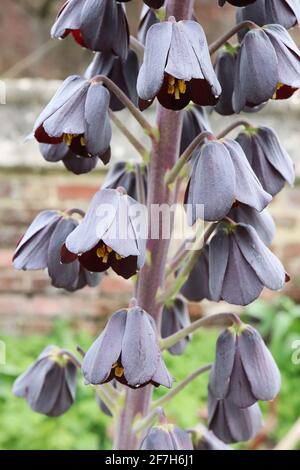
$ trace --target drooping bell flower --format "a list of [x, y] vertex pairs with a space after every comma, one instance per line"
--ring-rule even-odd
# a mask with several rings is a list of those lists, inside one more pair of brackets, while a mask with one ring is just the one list
[[211, 129], [207, 114], [206, 113], [205, 108], [198, 106], [194, 105], [187, 108], [184, 112], [182, 132], [181, 138], [180, 151], [181, 155], [196, 137], [200, 134], [205, 131], [211, 131]]
[[209, 244], [209, 287], [212, 300], [217, 301], [224, 300], [229, 303], [239, 305], [247, 305], [258, 298], [264, 287], [276, 291], [281, 290], [288, 278], [284, 269], [280, 261], [264, 244], [251, 225], [239, 224], [224, 224], [212, 238]]
[[261, 239], [266, 245], [271, 245], [275, 236], [276, 227], [273, 218], [267, 210], [260, 212], [246, 205], [240, 204], [232, 208], [228, 215], [234, 222], [250, 225], [254, 228]]
[[78, 76], [71, 76], [67, 78], [38, 118], [35, 123], [33, 131], [33, 135], [39, 143], [50, 144], [57, 144], [64, 143], [77, 155], [85, 157], [99, 157], [106, 164], [110, 158], [110, 144], [112, 132], [108, 112], [110, 95], [107, 89], [98, 82], [85, 80]]
[[33, 221], [20, 241], [13, 256], [13, 264], [16, 269], [21, 270], [37, 270], [48, 269], [48, 273], [54, 287], [66, 289], [68, 291], [74, 291], [82, 288], [86, 286], [94, 287], [99, 284], [101, 278], [98, 274], [89, 272], [83, 268], [77, 260], [69, 265], [63, 265], [60, 261], [60, 255], [61, 249], [67, 237], [78, 225], [78, 220], [72, 216], [72, 214], [67, 212], [63, 213], [58, 211], [43, 211]]
[[61, 350], [55, 346], [48, 346], [40, 355], [36, 361], [16, 380], [13, 386], [13, 393], [18, 397], [25, 398], [32, 410], [50, 417], [58, 417], [67, 411], [72, 405], [75, 399], [77, 368], [70, 359], [70, 357]]
[[202, 146], [198, 157], [195, 161], [191, 173], [191, 178], [186, 191], [185, 201], [187, 208], [188, 224], [193, 225], [199, 217], [198, 208], [203, 206], [204, 213], [203, 218], [207, 221], [218, 221], [226, 217], [234, 204], [239, 203], [243, 203], [261, 212], [269, 203], [272, 199], [271, 195], [264, 190], [252, 169], [245, 155], [243, 150], [238, 143], [230, 139], [225, 139], [222, 141], [211, 141]]
[[268, 401], [275, 399], [279, 392], [281, 383], [280, 373], [276, 364], [271, 354], [260, 335], [254, 328], [249, 325], [242, 324], [240, 327], [227, 329], [222, 332], [217, 340], [216, 355], [211, 372], [209, 382], [210, 390], [216, 399], [221, 400], [226, 399], [239, 408], [247, 408], [251, 406], [259, 400]]
[[145, 5], [144, 5], [141, 12], [140, 20], [137, 37], [140, 42], [145, 45], [147, 33], [151, 26], [159, 22], [159, 20], [154, 10]]
[[140, 199], [139, 198], [139, 192], [137, 186], [136, 166], [138, 165], [140, 173], [142, 177], [143, 191], [146, 198], [147, 196], [147, 167], [143, 165], [139, 164], [133, 164], [126, 162], [120, 161], [112, 165], [106, 177], [102, 186], [102, 189], [116, 189], [120, 187], [124, 188], [129, 196], [136, 200]]
[[210, 450], [215, 451], [222, 450], [232, 450], [227, 445], [215, 436], [213, 432], [208, 430], [204, 425], [198, 424], [196, 427], [188, 431], [191, 436], [194, 450]]
[[219, 100], [214, 109], [220, 114], [226, 116], [234, 114], [232, 100], [234, 89], [234, 85], [235, 69], [239, 50], [239, 46], [233, 46], [227, 43], [220, 51], [217, 56], [215, 67], [215, 71], [218, 79], [222, 88], [222, 92]]
[[221, 88], [212, 66], [205, 34], [201, 26], [196, 21], [181, 21], [177, 22], [171, 18], [170, 20], [154, 25], [149, 29], [146, 40], [144, 62], [140, 70], [137, 83], [140, 109], [145, 109], [150, 106], [156, 96], [162, 106], [169, 109], [176, 110], [182, 109], [188, 105], [190, 101], [203, 106], [216, 104], [221, 93]]
[[177, 427], [173, 424], [169, 423], [163, 412], [159, 418], [159, 422], [155, 426], [151, 427], [141, 444], [140, 450], [193, 450], [193, 445], [192, 440], [190, 434], [186, 431]]
[[113, 53], [124, 60], [127, 58], [129, 43], [129, 31], [128, 24], [124, 8], [122, 4], [115, 1], [107, 0], [68, 0], [61, 9], [51, 30], [51, 37], [62, 39], [71, 34], [79, 45], [97, 52]]
[[78, 290], [86, 286], [93, 287], [98, 285], [102, 278], [102, 274], [90, 272], [83, 267], [76, 258], [71, 264], [61, 264], [61, 250], [69, 234], [73, 232], [78, 225], [78, 221], [71, 216], [60, 219], [50, 239], [48, 250], [48, 259], [47, 263], [48, 273], [52, 281], [53, 287], [62, 288], [70, 292]]
[[195, 265], [190, 273], [188, 278], [181, 290], [181, 294], [188, 300], [191, 302], [199, 302], [206, 298], [206, 299], [210, 300], [209, 281], [209, 245], [205, 245], [202, 250]]
[[22, 270], [38, 270], [47, 268], [48, 260], [48, 249], [51, 237], [58, 223], [62, 218], [62, 213], [54, 210], [47, 210], [38, 214], [29, 227], [19, 242], [13, 256], [13, 264], [15, 269]]
[[224, 6], [226, 2], [226, 1], [232, 5], [238, 7], [242, 7], [253, 3], [257, 1], [255, 0], [219, 0], [219, 6]]
[[82, 157], [74, 154], [67, 144], [63, 143], [59, 144], [39, 144], [39, 148], [42, 155], [45, 160], [49, 162], [57, 162], [62, 161], [66, 169], [78, 175], [87, 173], [93, 170], [96, 166], [98, 159], [97, 157]]
[[287, 181], [292, 187], [295, 179], [295, 172], [293, 163], [287, 152], [281, 145], [278, 137], [272, 129], [264, 127], [246, 129], [237, 136], [236, 140], [243, 149], [248, 160], [251, 166], [263, 187], [268, 193], [274, 196], [282, 190]]
[[227, 444], [239, 442], [247, 441], [256, 436], [262, 427], [262, 417], [258, 402], [248, 408], [242, 409], [233, 404], [230, 400], [226, 399], [222, 400], [217, 400], [209, 389], [208, 400], [208, 410], [209, 416], [208, 421], [209, 429], [222, 441]]
[[172, 380], [166, 368], [160, 351], [156, 329], [154, 322], [150, 315], [138, 306], [118, 311], [112, 315], [103, 331], [86, 353], [82, 366], [83, 375], [87, 383], [97, 385], [109, 382], [114, 379], [123, 384], [135, 389], [150, 384], [157, 386], [162, 385], [169, 388], [172, 386]]
[[234, 112], [240, 113], [246, 106], [251, 107], [257, 106], [271, 99], [277, 100], [290, 98], [300, 87], [300, 52], [297, 46], [289, 34], [282, 26], [273, 24], [260, 28], [256, 28], [247, 32], [242, 42], [237, 61], [234, 86], [233, 103]]
[[258, 0], [253, 4], [237, 10], [237, 22], [239, 23], [247, 20], [255, 23], [259, 26], [263, 26], [269, 24], [278, 24], [287, 29], [293, 28], [295, 26], [300, 24], [300, 5], [298, 0]]
[[92, 272], [104, 272], [110, 267], [118, 274], [127, 279], [136, 274], [141, 268], [145, 261], [146, 220], [145, 207], [120, 190], [104, 189], [97, 192], [93, 198], [85, 216], [79, 225], [67, 238], [62, 248], [61, 261], [67, 264], [77, 259], [83, 267]]
[[[136, 106], [138, 101], [136, 88], [137, 78], [139, 71], [139, 62], [136, 53], [132, 50], [130, 50], [127, 59], [124, 61], [111, 53], [97, 53], [85, 73], [85, 79], [91, 79], [97, 75], [104, 75], [111, 79], [128, 97]], [[113, 93], [111, 93], [110, 102], [110, 108], [114, 111], [120, 111], [126, 107], [117, 99]]]
[[[162, 338], [166, 338], [171, 335], [176, 333], [190, 324], [190, 318], [186, 301], [180, 296], [177, 296], [173, 303], [169, 305], [164, 306], [162, 314], [161, 333]], [[167, 350], [173, 355], [181, 355], [185, 350], [191, 338], [190, 335], [180, 341]]]

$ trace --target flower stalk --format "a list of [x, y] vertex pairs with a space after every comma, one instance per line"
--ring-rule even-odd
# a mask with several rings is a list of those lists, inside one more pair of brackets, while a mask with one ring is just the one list
[[243, 29], [252, 29], [259, 28], [254, 22], [250, 21], [243, 21], [235, 26], [230, 30], [211, 44], [209, 47], [209, 51], [211, 55], [212, 55], [216, 52], [230, 39], [236, 34]]
[[161, 350], [166, 350], [173, 346], [187, 336], [191, 334], [200, 328], [223, 327], [229, 327], [235, 324], [237, 325], [241, 325], [241, 321], [239, 317], [235, 314], [231, 313], [219, 313], [221, 314], [208, 315], [195, 321], [185, 328], [182, 329], [176, 333], [164, 339], [160, 339], [160, 344]]
[[129, 98], [126, 95], [113, 81], [104, 75], [96, 75], [91, 82], [102, 83], [115, 95], [117, 99], [122, 102], [129, 111], [140, 125], [148, 136], [155, 141], [157, 139], [157, 135], [154, 128], [151, 125], [144, 117], [141, 111], [139, 111]]
[[152, 403], [152, 408], [156, 409], [163, 406], [169, 402], [179, 393], [183, 390], [193, 381], [201, 375], [206, 372], [210, 370], [212, 366], [212, 364], [208, 364], [199, 368], [189, 375], [183, 380], [175, 387], [169, 392], [162, 397]]

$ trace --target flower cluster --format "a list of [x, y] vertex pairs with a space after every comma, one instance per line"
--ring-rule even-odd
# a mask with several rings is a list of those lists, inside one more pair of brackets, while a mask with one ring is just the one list
[[[219, 335], [214, 363], [199, 369], [149, 407], [150, 386], [172, 388], [173, 380], [164, 362], [163, 349], [176, 356], [184, 353], [196, 328], [204, 325], [207, 319], [190, 322], [188, 301], [199, 302], [204, 299], [243, 306], [257, 299], [265, 287], [274, 291], [281, 290], [289, 278], [282, 264], [269, 248], [274, 238], [275, 224], [267, 208], [286, 183], [293, 185], [295, 178], [294, 165], [272, 129], [240, 120], [216, 136], [213, 132], [205, 107], [224, 116], [242, 112], [257, 112], [271, 100], [289, 99], [300, 87], [300, 51], [287, 30], [300, 22], [299, 2], [291, 0], [228, 0], [231, 5], [238, 7], [236, 32], [240, 43], [232, 45], [230, 36], [209, 46], [202, 26], [194, 19], [177, 20], [171, 7], [162, 0], [145, 0], [137, 39], [130, 37], [125, 4], [131, 0], [66, 0], [51, 30], [52, 37], [63, 39], [71, 35], [78, 44], [95, 54], [83, 77], [76, 75], [68, 77], [35, 122], [32, 133], [46, 162], [62, 162], [68, 170], [78, 175], [92, 171], [99, 160], [106, 165], [111, 159], [112, 121], [125, 135], [143, 160], [113, 162], [102, 186], [93, 197], [86, 212], [79, 209], [45, 211], [37, 215], [17, 245], [13, 258], [15, 268], [21, 270], [47, 269], [53, 286], [71, 292], [87, 286], [97, 287], [104, 273], [111, 272], [134, 281], [136, 300], [112, 314], [102, 332], [83, 356], [82, 364], [68, 351], [50, 345], [14, 384], [14, 395], [24, 397], [32, 409], [48, 416], [59, 416], [70, 408], [75, 398], [77, 368], [81, 370], [86, 384], [95, 387], [99, 407], [109, 416], [117, 416], [118, 432], [129, 436], [123, 447], [132, 445], [143, 450], [180, 450], [203, 449], [229, 450], [227, 444], [250, 439], [259, 431], [262, 421], [258, 401], [272, 401], [280, 391], [280, 373], [259, 332], [230, 313], [212, 316], [211, 324], [228, 328]], [[203, 244], [191, 253], [184, 249], [168, 260], [169, 241], [149, 239], [147, 206], [176, 200], [183, 182], [185, 186], [184, 203], [188, 225], [194, 226], [200, 219], [206, 223]], [[208, 390], [208, 429], [201, 425], [191, 430], [183, 430], [168, 422], [160, 408], [197, 376], [211, 368]], [[116, 114], [127, 107], [151, 141], [151, 152]], [[148, 121], [143, 112], [158, 98], [158, 130]], [[237, 127], [243, 127], [234, 140], [226, 135]], [[213, 65], [211, 56], [222, 46]], [[218, 1], [222, 7], [227, 0]]]

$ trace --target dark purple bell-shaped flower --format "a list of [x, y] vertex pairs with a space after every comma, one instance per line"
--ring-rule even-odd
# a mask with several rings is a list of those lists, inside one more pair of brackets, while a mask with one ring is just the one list
[[194, 105], [184, 111], [183, 125], [181, 138], [180, 153], [182, 154], [196, 137], [201, 133], [205, 131], [211, 131], [211, 128], [205, 108], [195, 105]]
[[273, 196], [282, 190], [286, 182], [293, 186], [295, 178], [295, 172], [293, 163], [286, 151], [281, 145], [277, 136], [272, 129], [265, 127], [254, 128], [246, 129], [237, 136], [236, 140], [243, 149], [248, 160], [257, 177], [266, 191]]
[[[139, 71], [139, 64], [137, 56], [133, 50], [130, 50], [127, 59], [124, 61], [111, 53], [97, 53], [85, 73], [85, 79], [91, 79], [97, 75], [104, 75], [111, 79], [128, 97], [136, 106], [138, 101], [136, 88], [137, 78]], [[117, 99], [113, 93], [111, 93], [110, 104], [110, 108], [114, 111], [120, 111], [126, 107]]]
[[75, 399], [77, 368], [65, 352], [54, 346], [48, 346], [40, 355], [36, 361], [16, 380], [13, 386], [13, 393], [18, 397], [25, 398], [32, 410], [39, 413], [52, 417], [58, 417], [67, 411], [72, 405]]
[[233, 108], [236, 113], [241, 112], [246, 106], [251, 107], [257, 106], [271, 99], [287, 99], [293, 95], [300, 87], [300, 51], [287, 31], [282, 26], [273, 24], [260, 28], [256, 28], [249, 31], [245, 36], [241, 44], [241, 48], [237, 59], [233, 99]]
[[62, 39], [71, 34], [79, 45], [97, 52], [112, 53], [120, 57], [124, 60], [127, 58], [129, 43], [129, 31], [127, 19], [123, 5], [115, 1], [107, 0], [68, 0], [61, 9], [51, 30], [51, 37]]
[[93, 287], [97, 286], [102, 278], [103, 275], [98, 273], [90, 272], [81, 265], [77, 259], [69, 264], [61, 264], [61, 250], [69, 234], [73, 232], [78, 225], [78, 221], [71, 217], [63, 217], [58, 223], [50, 239], [48, 250], [48, 259], [47, 266], [49, 275], [52, 281], [53, 287], [62, 288], [72, 292], [80, 289], [86, 286]]
[[254, 22], [259, 26], [263, 26], [269, 24], [278, 24], [287, 29], [293, 28], [295, 26], [300, 24], [300, 5], [298, 0], [255, 0], [257, 1], [253, 4], [237, 10], [237, 22], [239, 23], [246, 20]]
[[102, 189], [116, 189], [120, 187], [124, 188], [129, 196], [136, 200], [140, 199], [139, 198], [139, 192], [137, 186], [137, 177], [136, 175], [137, 165], [139, 166], [139, 170], [142, 177], [143, 191], [146, 198], [147, 196], [147, 167], [139, 164], [131, 164], [127, 162], [120, 161], [114, 164], [110, 169], [108, 173], [102, 186]]
[[150, 383], [155, 386], [162, 385], [171, 389], [172, 384], [172, 380], [166, 368], [160, 351], [156, 329], [153, 319], [140, 307], [135, 306], [128, 309], [121, 310], [113, 314], [102, 333], [96, 340], [87, 352], [83, 361], [82, 368], [83, 374], [87, 383], [97, 385], [105, 383], [114, 379], [123, 384], [133, 388], [137, 388], [142, 387]]
[[69, 76], [64, 82], [50, 102], [42, 112], [35, 123], [33, 132], [34, 136], [38, 142], [46, 144], [59, 144], [64, 143], [77, 155], [85, 157], [90, 157], [97, 156], [106, 164], [110, 158], [110, 144], [112, 132], [108, 112], [110, 95], [107, 89], [98, 82], [85, 80], [78, 76]]
[[137, 89], [139, 98], [140, 108], [145, 109], [150, 106], [156, 96], [162, 106], [169, 109], [176, 110], [182, 109], [188, 105], [190, 101], [203, 106], [216, 104], [221, 93], [221, 88], [213, 69], [204, 32], [201, 26], [196, 21], [175, 21], [171, 20], [154, 25], [149, 29], [146, 40], [144, 62], [140, 70], [137, 83]]
[[[187, 206], [188, 224], [193, 225], [200, 216], [209, 221], [216, 221], [221, 220], [226, 217], [234, 204], [239, 203], [243, 203], [261, 212], [269, 203], [272, 199], [271, 195], [264, 190], [252, 169], [245, 155], [243, 150], [238, 143], [230, 139], [225, 139], [222, 141], [211, 141], [202, 146], [199, 156], [195, 161], [191, 173], [191, 178], [188, 186], [186, 192], [185, 202]], [[203, 206], [204, 214], [198, 214], [198, 209]]]
[[181, 294], [188, 300], [192, 302], [199, 302], [206, 298], [206, 299], [210, 300], [209, 281], [209, 245], [205, 245], [205, 246], [202, 250], [194, 267], [190, 273], [188, 278], [181, 290]]
[[148, 31], [152, 25], [153, 25], [159, 22], [159, 20], [154, 10], [145, 5], [144, 5], [142, 9], [138, 31], [138, 36], [137, 34], [138, 40], [143, 44], [147, 43], [146, 42], [146, 38]]
[[169, 423], [164, 415], [160, 417], [158, 424], [150, 428], [141, 445], [140, 450], [193, 450], [193, 445], [191, 437], [188, 432], [177, 427], [173, 424]]
[[265, 244], [270, 246], [273, 241], [275, 234], [276, 228], [275, 223], [270, 213], [266, 210], [260, 212], [248, 206], [240, 204], [232, 208], [232, 209], [229, 213], [229, 218], [233, 220], [234, 222], [241, 223], [252, 226]]
[[[185, 300], [181, 296], [177, 296], [173, 303], [167, 306], [164, 306], [162, 314], [161, 335], [163, 339], [173, 334], [186, 327], [191, 323], [187, 304]], [[185, 350], [191, 338], [190, 335], [180, 341], [167, 350], [173, 355], [181, 355]]]
[[78, 225], [78, 221], [69, 213], [61, 213], [57, 211], [44, 211], [36, 217], [20, 241], [15, 251], [13, 258], [13, 264], [16, 269], [23, 270], [39, 270], [48, 268], [48, 273], [54, 287], [65, 289], [72, 292], [87, 286], [94, 287], [99, 284], [101, 277], [98, 273], [91, 273], [84, 269], [77, 260], [68, 265], [63, 265], [60, 261], [60, 257], [61, 249], [67, 237]]
[[210, 376], [209, 384], [210, 390], [215, 398], [219, 400], [226, 399], [239, 408], [248, 408], [259, 400], [268, 401], [275, 399], [279, 392], [281, 383], [280, 373], [276, 364], [271, 354], [260, 335], [254, 328], [249, 325], [242, 324], [240, 328], [229, 328], [222, 332], [217, 340], [216, 355]]
[[255, 0], [219, 0], [219, 6], [224, 6], [226, 2], [226, 1], [232, 5], [238, 7], [242, 7], [253, 3], [257, 1]]
[[51, 237], [58, 223], [62, 218], [62, 213], [58, 211], [48, 210], [49, 211], [44, 211], [37, 215], [19, 242], [13, 256], [13, 264], [16, 269], [21, 270], [38, 270], [47, 268], [48, 262], [48, 249]]
[[239, 48], [239, 46], [233, 46], [227, 43], [222, 50], [218, 53], [215, 65], [215, 71], [218, 79], [222, 88], [222, 92], [219, 100], [214, 109], [220, 114], [226, 116], [234, 114], [232, 100], [234, 89], [234, 83], [235, 71]]
[[67, 144], [63, 143], [59, 144], [39, 144], [40, 151], [44, 159], [49, 162], [55, 162], [62, 161], [65, 167], [70, 171], [78, 175], [87, 173], [93, 170], [96, 166], [98, 158], [96, 157], [82, 157], [74, 154]]
[[137, 273], [145, 263], [146, 218], [145, 207], [140, 204], [120, 190], [104, 189], [97, 192], [93, 198], [86, 214], [82, 221], [74, 231], [68, 236], [62, 249], [61, 261], [67, 264], [77, 259], [83, 267], [92, 272], [104, 272], [110, 267], [118, 274], [127, 279]]
[[288, 277], [280, 261], [264, 244], [252, 226], [243, 224], [224, 224], [212, 238], [209, 244], [209, 286], [212, 299], [216, 301], [224, 300], [232, 304], [243, 305], [247, 305], [258, 298], [264, 287], [276, 291], [282, 289]]
[[205, 426], [200, 424], [188, 432], [191, 434], [194, 450], [211, 450], [215, 451], [222, 450], [230, 450], [232, 449], [225, 444], [220, 439], [215, 436], [213, 432], [208, 430]]
[[262, 427], [262, 417], [258, 402], [248, 408], [242, 409], [233, 404], [230, 400], [226, 399], [222, 400], [217, 400], [209, 389], [208, 400], [208, 410], [209, 416], [208, 421], [209, 429], [222, 441], [227, 444], [245, 441], [249, 440], [256, 436]]

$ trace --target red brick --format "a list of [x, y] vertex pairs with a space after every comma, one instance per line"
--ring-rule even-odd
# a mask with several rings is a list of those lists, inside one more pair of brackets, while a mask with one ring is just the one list
[[87, 186], [79, 185], [59, 185], [57, 188], [57, 192], [59, 199], [72, 199], [76, 200], [81, 199], [91, 199], [95, 193], [96, 193], [99, 188], [99, 186], [91, 186], [85, 185]]

